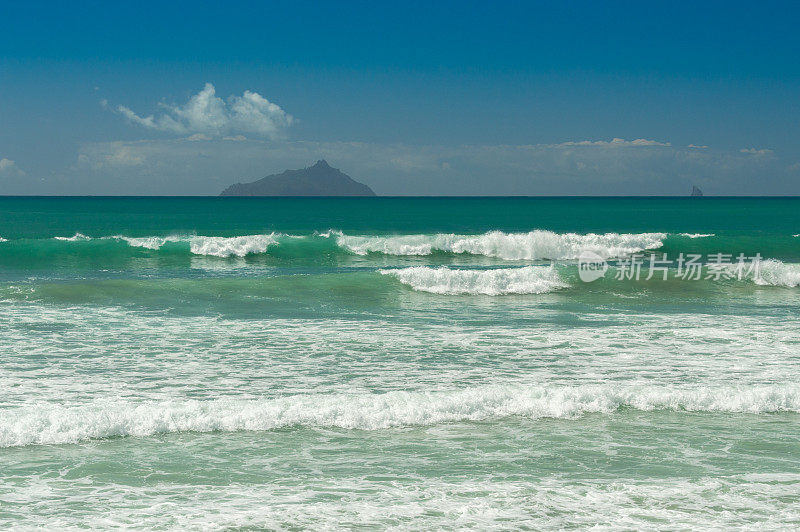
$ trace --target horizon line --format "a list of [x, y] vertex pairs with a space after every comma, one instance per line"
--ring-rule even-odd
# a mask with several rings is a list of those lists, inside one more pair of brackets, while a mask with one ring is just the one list
[[347, 196], [337, 195], [325, 196], [321, 195], [315, 196], [304, 195], [290, 196], [233, 196], [211, 195], [82, 195], [48, 195], [26, 194], [19, 195], [9, 194], [0, 194], [0, 198], [100, 198], [190, 198], [194, 199], [203, 198], [236, 199], [247, 198], [252, 199], [357, 199], [368, 200], [385, 198], [386, 199], [468, 199], [472, 198], [487, 199], [493, 198], [500, 199], [520, 198], [535, 199], [601, 199], [605, 198], [610, 199], [677, 199], [690, 198], [696, 200], [700, 200], [712, 198], [717, 199], [750, 198], [800, 198], [800, 195], [706, 195], [702, 196], [680, 195], [386, 195], [364, 196]]

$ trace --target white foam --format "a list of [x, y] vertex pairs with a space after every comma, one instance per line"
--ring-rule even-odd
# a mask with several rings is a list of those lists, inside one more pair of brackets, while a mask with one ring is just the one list
[[0, 237], [0, 242], [7, 242], [8, 240], [2, 237]]
[[[67, 474], [46, 473], [8, 482], [2, 496], [8, 510], [0, 522], [6, 528], [33, 530], [137, 529], [178, 530], [285, 530], [289, 525], [301, 530], [386, 529], [396, 531], [437, 530], [566, 530], [794, 530], [800, 517], [796, 502], [800, 476], [795, 473], [729, 475], [711, 466], [699, 470], [704, 472], [680, 476], [630, 473], [635, 468], [618, 469], [619, 453], [593, 464], [598, 470], [615, 472], [612, 480], [605, 474], [588, 475], [574, 465], [543, 472], [527, 452], [522, 456], [499, 450], [487, 453], [483, 444], [457, 446], [441, 466], [445, 474], [437, 474], [427, 454], [410, 459], [402, 454], [406, 446], [388, 445], [376, 453], [368, 442], [369, 459], [352, 461], [348, 446], [332, 442], [328, 435], [305, 443], [296, 451], [303, 459], [296, 474], [287, 473], [295, 453], [284, 452], [280, 460], [266, 460], [261, 449], [224, 461], [205, 449], [192, 448], [198, 468], [208, 467], [202, 478], [239, 463], [257, 464], [258, 477], [250, 467], [246, 481], [234, 470], [221, 482], [198, 481], [196, 471], [175, 471], [167, 481], [116, 481], [114, 476], [94, 475], [94, 468], [76, 467]], [[161, 463], [144, 449], [140, 458], [144, 464]], [[533, 451], [539, 459], [553, 447], [569, 447], [566, 442]], [[318, 441], [326, 447], [319, 460], [310, 450]], [[597, 439], [618, 441], [619, 435], [603, 432]], [[708, 454], [720, 445], [712, 435]], [[510, 461], [507, 467], [496, 467], [503, 458]], [[443, 469], [457, 463], [455, 474]], [[679, 451], [695, 453], [706, 450], [693, 448]], [[429, 464], [418, 474], [420, 460]], [[70, 465], [71, 452], [62, 460]], [[723, 463], [734, 462], [723, 456]]]
[[691, 239], [702, 238], [712, 237], [716, 235], [714, 234], [692, 233], [680, 233], [680, 236], [687, 237]]
[[800, 285], [800, 264], [787, 264], [775, 259], [769, 259], [760, 262], [758, 275], [753, 281], [759, 285], [763, 285], [789, 287], [796, 287]]
[[132, 247], [140, 247], [153, 250], [157, 250], [159, 249], [168, 242], [179, 242], [183, 238], [178, 236], [158, 237], [153, 236], [149, 237], [137, 237], [116, 236], [111, 238], [125, 241]]
[[264, 253], [269, 246], [277, 245], [278, 241], [275, 234], [268, 234], [231, 237], [217, 237], [197, 236], [190, 239], [190, 249], [193, 254], [223, 257], [235, 256], [242, 257], [249, 254], [260, 253]]
[[800, 385], [792, 384], [767, 386], [682, 388], [662, 386], [631, 387], [610, 385], [558, 386], [486, 386], [446, 392], [414, 392], [396, 391], [379, 394], [356, 393], [299, 395], [267, 399], [220, 399], [203, 401], [191, 400], [156, 402], [96, 402], [78, 406], [44, 403], [3, 410], [0, 416], [0, 447], [70, 443], [92, 439], [125, 436], [143, 437], [164, 433], [226, 431], [264, 431], [293, 426], [337, 427], [347, 429], [376, 430], [407, 426], [476, 421], [517, 416], [533, 419], [544, 418], [573, 418], [592, 413], [608, 414], [626, 408], [644, 411], [659, 410], [758, 414], [780, 412], [800, 412]]
[[508, 233], [493, 231], [480, 235], [426, 234], [389, 236], [351, 236], [334, 230], [319, 236], [335, 236], [338, 245], [356, 254], [381, 253], [389, 255], [428, 255], [436, 251], [473, 254], [512, 260], [527, 260], [550, 259], [556, 260], [577, 259], [584, 251], [591, 251], [605, 258], [623, 256], [649, 249], [661, 248], [666, 234], [660, 233], [622, 234], [614, 233], [598, 234], [556, 233], [549, 231], [536, 230], [526, 233]]
[[540, 267], [508, 268], [485, 270], [471, 270], [424, 267], [378, 270], [381, 274], [395, 276], [401, 283], [411, 286], [414, 290], [440, 294], [472, 294], [479, 295], [530, 294], [540, 294], [567, 287], [553, 267]]
[[73, 242], [78, 241], [85, 241], [92, 240], [91, 238], [79, 232], [71, 237], [61, 237], [57, 236], [53, 238], [56, 240]]
[[225, 257], [235, 256], [242, 257], [250, 254], [266, 252], [269, 246], [278, 244], [278, 233], [263, 234], [228, 237], [192, 236], [141, 237], [137, 238], [122, 236], [111, 237], [127, 242], [131, 247], [140, 247], [157, 251], [167, 243], [188, 242], [191, 253], [198, 255]]

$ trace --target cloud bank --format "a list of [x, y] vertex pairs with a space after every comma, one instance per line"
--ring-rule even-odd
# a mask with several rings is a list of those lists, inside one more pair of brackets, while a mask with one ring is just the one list
[[216, 95], [215, 87], [210, 83], [206, 83], [204, 88], [198, 93], [190, 97], [184, 105], [175, 105], [161, 104], [165, 111], [159, 115], [140, 116], [126, 106], [119, 105], [116, 110], [131, 122], [149, 129], [181, 135], [195, 135], [202, 139], [207, 139], [239, 134], [251, 134], [274, 139], [280, 137], [282, 132], [291, 125], [294, 119], [279, 106], [269, 101], [258, 93], [246, 90], [241, 96], [231, 96], [224, 100]]
[[766, 156], [774, 154], [773, 150], [769, 149], [744, 148], [739, 151], [742, 153], [759, 156]]
[[290, 168], [303, 168], [322, 158], [383, 195], [688, 195], [693, 185], [699, 185], [708, 195], [775, 194], [798, 193], [793, 176], [799, 171], [796, 161], [787, 161], [778, 155], [756, 156], [749, 151], [674, 146], [670, 143], [645, 140], [577, 141], [557, 144], [453, 146], [336, 142], [270, 141], [237, 138], [205, 140], [183, 138], [174, 140], [96, 143], [83, 145], [78, 171], [107, 183], [124, 183], [125, 190], [110, 190], [106, 193], [153, 194], [215, 194], [234, 182], [246, 182]]
[[580, 146], [609, 147], [647, 147], [658, 146], [667, 147], [671, 146], [671, 143], [657, 142], [659, 141], [644, 139], [637, 139], [629, 141], [621, 138], [614, 138], [610, 141], [599, 140], [593, 141], [589, 140], [577, 141], [570, 141], [555, 145], [559, 147]]

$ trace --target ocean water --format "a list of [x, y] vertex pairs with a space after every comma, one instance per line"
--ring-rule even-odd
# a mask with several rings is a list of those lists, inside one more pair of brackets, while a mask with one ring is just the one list
[[[800, 199], [714, 198], [314, 198], [0, 198], [0, 527], [62, 529], [87, 527], [180, 529], [425, 528], [782, 529], [800, 527]], [[702, 270], [701, 279], [681, 278], [680, 253], [710, 258], [721, 252], [732, 262]], [[582, 267], [587, 251], [607, 268], [599, 279], [585, 283]], [[657, 259], [670, 262], [647, 280], [648, 263]], [[642, 277], [626, 274], [641, 257]], [[746, 258], [744, 276], [736, 268], [739, 254]]]

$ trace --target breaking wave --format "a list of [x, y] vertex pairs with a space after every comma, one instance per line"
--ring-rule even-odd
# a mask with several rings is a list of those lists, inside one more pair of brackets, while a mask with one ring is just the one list
[[761, 262], [759, 274], [754, 280], [755, 283], [760, 285], [790, 287], [791, 288], [800, 286], [800, 264], [787, 264], [777, 260], [769, 259]]
[[163, 433], [261, 431], [297, 426], [337, 427], [347, 429], [376, 430], [407, 426], [479, 421], [517, 416], [530, 419], [547, 418], [574, 418], [593, 413], [609, 414], [624, 409], [757, 414], [783, 412], [800, 412], [800, 384], [766, 386], [686, 388], [661, 386], [633, 387], [616, 385], [552, 386], [487, 386], [449, 392], [411, 392], [397, 391], [380, 394], [323, 394], [290, 396], [271, 399], [221, 399], [204, 401], [190, 400], [158, 402], [109, 401], [69, 407], [46, 403], [5, 410], [0, 413], [0, 447], [71, 443], [93, 439], [125, 436], [144, 437]]
[[[536, 260], [571, 261], [579, 259], [582, 253], [590, 252], [604, 259], [615, 259], [656, 250], [673, 258], [682, 253], [710, 254], [724, 252], [735, 256], [742, 252], [749, 256], [757, 254], [790, 262], [800, 262], [800, 255], [795, 238], [786, 236], [766, 239], [750, 235], [722, 236], [706, 233], [609, 233], [601, 234], [557, 233], [545, 230], [538, 230], [522, 233], [510, 233], [495, 231], [472, 235], [440, 233], [430, 234], [368, 235], [350, 235], [337, 230], [296, 235], [275, 232], [235, 236], [208, 236], [189, 234], [142, 236], [117, 235], [92, 237], [79, 232], [71, 236], [57, 236], [45, 239], [0, 239], [4, 244], [0, 254], [0, 260], [46, 260], [55, 255], [68, 254], [73, 257], [108, 255], [113, 256], [126, 255], [126, 248], [153, 250], [167, 254], [187, 253], [216, 257], [240, 257], [266, 253], [295, 258], [315, 257], [383, 255], [389, 257], [418, 257], [439, 254], [457, 254], [464, 258], [475, 257], [505, 260]], [[128, 245], [119, 248], [116, 243]]]
[[509, 268], [481, 270], [450, 269], [445, 267], [435, 268], [421, 266], [398, 269], [390, 269], [378, 270], [381, 274], [394, 276], [402, 283], [407, 285], [415, 290], [439, 294], [459, 295], [464, 294], [483, 295], [530, 294], [540, 294], [567, 287], [553, 267], [539, 267]]
[[122, 236], [112, 237], [127, 242], [130, 246], [158, 250], [167, 243], [188, 242], [191, 254], [221, 257], [228, 257], [232, 256], [243, 257], [249, 254], [265, 253], [268, 247], [278, 244], [277, 235], [273, 233], [269, 234], [251, 235], [227, 237], [193, 236], [185, 237], [175, 236], [134, 238]]
[[190, 250], [193, 254], [226, 257], [233, 255], [240, 257], [250, 254], [261, 253], [266, 252], [267, 248], [278, 243], [274, 234], [269, 235], [257, 235], [234, 237], [194, 237], [190, 239]]
[[335, 237], [338, 245], [356, 254], [380, 253], [390, 255], [429, 255], [436, 251], [480, 255], [510, 260], [538, 260], [542, 259], [561, 260], [577, 259], [583, 251], [591, 251], [604, 258], [618, 257], [661, 247], [667, 235], [663, 233], [620, 234], [616, 233], [597, 234], [557, 233], [549, 231], [538, 230], [525, 233], [506, 233], [499, 231], [491, 231], [481, 235], [435, 234], [429, 235], [367, 236], [351, 236], [334, 230], [320, 236]]

